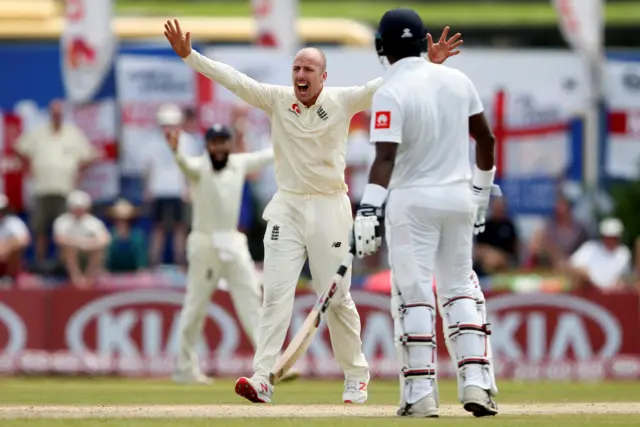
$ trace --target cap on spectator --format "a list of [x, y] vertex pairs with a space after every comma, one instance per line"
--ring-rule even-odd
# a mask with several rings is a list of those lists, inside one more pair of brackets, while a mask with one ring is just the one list
[[179, 126], [182, 122], [183, 116], [182, 112], [178, 106], [174, 104], [164, 104], [159, 107], [157, 114], [157, 121], [160, 126]]
[[74, 190], [68, 195], [67, 200], [67, 205], [69, 209], [83, 208], [88, 209], [91, 205], [91, 198], [88, 193], [80, 190]]
[[0, 210], [7, 208], [9, 204], [8, 199], [6, 195], [0, 193]]
[[133, 218], [137, 215], [137, 211], [135, 207], [131, 203], [125, 199], [119, 199], [111, 208], [109, 214], [115, 219], [123, 219], [125, 220]]
[[622, 223], [619, 219], [615, 218], [606, 218], [601, 221], [599, 227], [600, 234], [604, 237], [619, 237], [623, 234], [624, 227]]

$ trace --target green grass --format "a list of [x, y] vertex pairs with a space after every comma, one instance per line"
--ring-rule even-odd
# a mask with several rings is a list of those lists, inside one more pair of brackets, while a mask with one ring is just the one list
[[365, 419], [349, 418], [303, 419], [261, 418], [257, 421], [248, 419], [164, 419], [160, 420], [140, 419], [100, 419], [76, 420], [70, 419], [56, 420], [52, 419], [44, 420], [17, 420], [3, 421], [2, 427], [176, 427], [180, 426], [199, 427], [288, 427], [292, 426], [307, 427], [395, 427], [436, 425], [440, 427], [467, 427], [471, 425], [491, 425], [491, 427], [535, 427], [539, 426], [550, 427], [564, 426], [568, 427], [599, 426], [637, 426], [638, 415], [598, 415], [596, 416], [559, 416], [537, 417], [498, 417], [494, 419], [480, 420], [476, 421], [468, 418], [428, 420], [420, 419]]
[[[108, 405], [149, 404], [203, 404], [244, 403], [242, 399], [235, 395], [232, 380], [218, 380], [211, 386], [189, 386], [177, 385], [165, 380], [151, 380], [92, 378], [10, 378], [0, 380], [0, 406], [26, 404], [79, 405], [102, 404]], [[629, 402], [640, 401], [640, 386], [637, 382], [597, 383], [543, 382], [506, 382], [500, 382], [499, 403], [578, 402]], [[274, 395], [274, 404], [340, 404], [343, 383], [336, 381], [319, 381], [302, 380], [278, 386]], [[373, 380], [369, 387], [369, 404], [396, 404], [398, 399], [398, 382]], [[441, 402], [452, 404], [456, 403], [456, 384], [451, 381], [440, 381]]]
[[[443, 3], [431, 4], [427, 2], [416, 3], [385, 1], [366, 2], [361, 0], [345, 1], [333, 1], [324, 2], [318, 1], [302, 1], [299, 7], [300, 15], [304, 17], [328, 17], [349, 18], [373, 23], [378, 21], [386, 10], [407, 4], [417, 10], [429, 25], [523, 25], [554, 25], [557, 21], [556, 14], [551, 5], [546, 3], [526, 4], [476, 4], [471, 1], [467, 4], [449, 4]], [[156, 1], [144, 0], [116, 0], [116, 9], [119, 14], [146, 15], [228, 17], [251, 16], [250, 1], [241, 1], [223, 2], [219, 1], [199, 2], [187, 2], [175, 0]], [[606, 18], [608, 24], [640, 24], [640, 6], [632, 3], [611, 3], [606, 5]]]

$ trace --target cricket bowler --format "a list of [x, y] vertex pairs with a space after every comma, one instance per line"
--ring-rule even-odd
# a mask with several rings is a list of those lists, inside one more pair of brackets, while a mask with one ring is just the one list
[[[165, 23], [165, 35], [174, 50], [190, 67], [227, 88], [252, 106], [262, 109], [269, 115], [274, 152], [275, 172], [278, 190], [262, 214], [268, 226], [264, 238], [264, 295], [254, 360], [254, 376], [238, 378], [235, 389], [237, 394], [255, 403], [271, 403], [274, 388], [268, 379], [285, 340], [291, 318], [296, 288], [302, 267], [308, 257], [315, 291], [320, 294], [329, 283], [348, 251], [353, 219], [344, 176], [346, 149], [349, 125], [353, 115], [371, 107], [372, 96], [382, 83], [382, 79], [375, 79], [362, 86], [346, 87], [324, 87], [327, 77], [326, 58], [320, 49], [306, 48], [297, 52], [292, 65], [292, 87], [262, 84], [227, 65], [207, 58], [192, 49], [190, 33], [183, 34], [178, 21]], [[350, 294], [350, 271], [328, 309], [327, 319], [334, 355], [345, 376], [342, 400], [346, 403], [365, 403], [368, 396], [369, 368], [362, 351], [360, 318]], [[459, 34], [446, 41], [445, 33], [438, 44], [434, 45], [432, 61], [444, 62], [446, 58], [457, 53]]]
[[[465, 74], [452, 68], [430, 64], [419, 57], [427, 47], [427, 32], [419, 15], [411, 9], [396, 9], [386, 12], [380, 22], [376, 45], [377, 53], [391, 64], [383, 84], [373, 97], [370, 141], [376, 145], [376, 157], [354, 223], [354, 238], [357, 256], [362, 257], [375, 252], [381, 244], [375, 228], [386, 200], [385, 226], [392, 280], [392, 308], [396, 345], [402, 369], [400, 376], [401, 395], [398, 415], [410, 417], [438, 417], [438, 411], [435, 327], [436, 303], [433, 288], [433, 276], [437, 277], [438, 306], [443, 319], [447, 347], [458, 371], [458, 395], [465, 409], [477, 417], [497, 414], [497, 406], [492, 397], [497, 394], [489, 337], [490, 329], [486, 319], [485, 299], [472, 269], [472, 235], [484, 231], [485, 216], [494, 181], [494, 137], [483, 112], [482, 103], [472, 82]], [[473, 170], [469, 160], [469, 133], [476, 140], [476, 158]]]

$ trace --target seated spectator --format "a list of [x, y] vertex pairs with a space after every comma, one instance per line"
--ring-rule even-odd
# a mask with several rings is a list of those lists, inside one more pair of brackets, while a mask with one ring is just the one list
[[145, 235], [141, 229], [132, 226], [132, 221], [137, 215], [136, 208], [126, 200], [122, 199], [116, 202], [110, 211], [111, 216], [114, 222], [111, 232], [111, 242], [108, 249], [106, 267], [108, 271], [113, 273], [134, 272], [143, 269], [147, 267], [147, 245]]
[[544, 227], [534, 234], [531, 239], [529, 249], [529, 259], [527, 263], [529, 267], [544, 267], [561, 268], [565, 267], [569, 257], [575, 251], [585, 242], [590, 238], [584, 225], [574, 219], [571, 210], [571, 206], [568, 200], [561, 195], [557, 200], [553, 217], [547, 221]]
[[517, 265], [518, 259], [518, 237], [515, 225], [508, 216], [506, 205], [503, 198], [499, 197], [492, 200], [490, 215], [486, 222], [485, 231], [477, 236], [476, 243], [474, 250], [474, 259], [475, 263], [474, 270], [479, 274], [492, 274]]
[[0, 194], [0, 284], [13, 284], [19, 272], [22, 265], [23, 255], [25, 248], [30, 244], [30, 234], [27, 227], [23, 221], [15, 215], [11, 214], [7, 197], [3, 194]]
[[569, 272], [578, 288], [593, 287], [603, 291], [611, 291], [620, 290], [626, 287], [625, 280], [631, 272], [631, 252], [621, 241], [623, 230], [623, 225], [621, 221], [615, 218], [608, 218], [601, 221], [599, 228], [601, 240], [591, 240], [583, 244], [570, 258]]
[[91, 285], [102, 270], [104, 261], [105, 249], [111, 240], [108, 230], [102, 221], [89, 213], [91, 205], [91, 198], [86, 192], [76, 190], [70, 193], [67, 199], [68, 212], [63, 214], [56, 219], [53, 226], [54, 240], [57, 246], [67, 273], [73, 285], [79, 287], [86, 287]]

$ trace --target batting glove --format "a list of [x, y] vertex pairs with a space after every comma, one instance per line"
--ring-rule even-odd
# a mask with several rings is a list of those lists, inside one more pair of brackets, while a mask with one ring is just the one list
[[477, 207], [477, 212], [473, 232], [475, 236], [485, 231], [486, 221], [486, 215], [491, 195], [498, 197], [502, 196], [501, 188], [496, 184], [492, 184], [491, 187], [482, 188], [474, 186], [472, 188], [472, 198]]
[[353, 232], [352, 237], [355, 250], [355, 254], [359, 259], [374, 254], [380, 248], [382, 241], [380, 230], [380, 220], [382, 217], [382, 208], [369, 205], [361, 205], [357, 211], [354, 221]]

